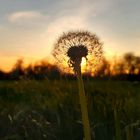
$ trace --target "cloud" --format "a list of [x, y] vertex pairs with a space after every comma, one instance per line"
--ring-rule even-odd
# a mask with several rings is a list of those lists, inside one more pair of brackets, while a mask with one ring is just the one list
[[18, 11], [20, 12], [15, 12], [9, 15], [8, 16], [8, 21], [12, 23], [16, 23], [29, 22], [37, 20], [43, 19], [46, 17], [39, 12], [37, 11]]

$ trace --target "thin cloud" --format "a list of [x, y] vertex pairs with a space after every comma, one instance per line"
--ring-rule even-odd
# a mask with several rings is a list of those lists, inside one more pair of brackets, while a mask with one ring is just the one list
[[37, 20], [45, 18], [46, 17], [39, 12], [35, 11], [18, 11], [20, 12], [15, 12], [9, 15], [8, 16], [8, 21], [12, 23], [19, 23], [29, 21], [27, 22]]

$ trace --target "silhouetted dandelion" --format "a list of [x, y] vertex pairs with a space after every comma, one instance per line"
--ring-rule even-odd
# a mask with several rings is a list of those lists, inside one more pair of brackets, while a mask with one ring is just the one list
[[94, 67], [97, 65], [97, 61], [101, 58], [102, 54], [102, 44], [96, 35], [86, 31], [75, 31], [77, 32], [72, 31], [70, 32], [65, 33], [61, 36], [60, 37], [55, 45], [53, 52], [53, 56], [57, 59], [60, 65], [61, 63], [61, 68], [63, 69], [68, 66], [73, 68], [74, 72], [76, 75], [78, 80], [79, 92], [80, 103], [81, 107], [82, 117], [84, 132], [85, 140], [91, 140], [90, 125], [88, 115], [86, 99], [83, 82], [81, 72], [81, 66], [82, 58], [85, 58], [86, 60], [86, 64], [89, 69], [92, 67], [90, 66]]
[[[70, 31], [72, 32], [63, 33], [63, 35], [59, 37], [59, 38], [56, 44], [55, 45], [53, 52], [54, 57], [58, 60], [58, 64], [59, 64], [61, 69], [64, 70], [64, 69], [68, 69], [68, 65], [69, 66], [75, 69], [75, 67], [78, 63], [81, 64], [82, 58], [85, 58], [86, 60], [86, 70], [89, 71], [93, 70], [93, 67], [95, 71], [95, 68], [99, 65], [97, 65], [102, 55], [102, 44], [99, 39], [96, 35], [86, 31], [78, 31], [74, 32]], [[74, 71], [75, 73], [75, 70]]]

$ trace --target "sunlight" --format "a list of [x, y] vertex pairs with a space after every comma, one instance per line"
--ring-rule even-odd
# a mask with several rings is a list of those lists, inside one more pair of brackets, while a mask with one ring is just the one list
[[83, 57], [82, 56], [81, 68], [82, 73], [85, 72], [86, 64], [86, 59]]
[[82, 58], [81, 67], [85, 67], [86, 65], [86, 60], [83, 56]]

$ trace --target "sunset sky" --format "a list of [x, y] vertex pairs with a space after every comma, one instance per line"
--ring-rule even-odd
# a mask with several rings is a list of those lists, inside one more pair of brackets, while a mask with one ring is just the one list
[[27, 62], [33, 62], [37, 60], [44, 59], [50, 59], [51, 55], [51, 51], [56, 40], [63, 32], [71, 30], [87, 30], [97, 34], [101, 40], [104, 44], [104, 49], [105, 55], [110, 56], [117, 55], [117, 56], [126, 52], [133, 52], [137, 55], [140, 55], [140, 0], [0, 0], [0, 65], [0, 69], [9, 69], [15, 62], [19, 58], [23, 58]]

